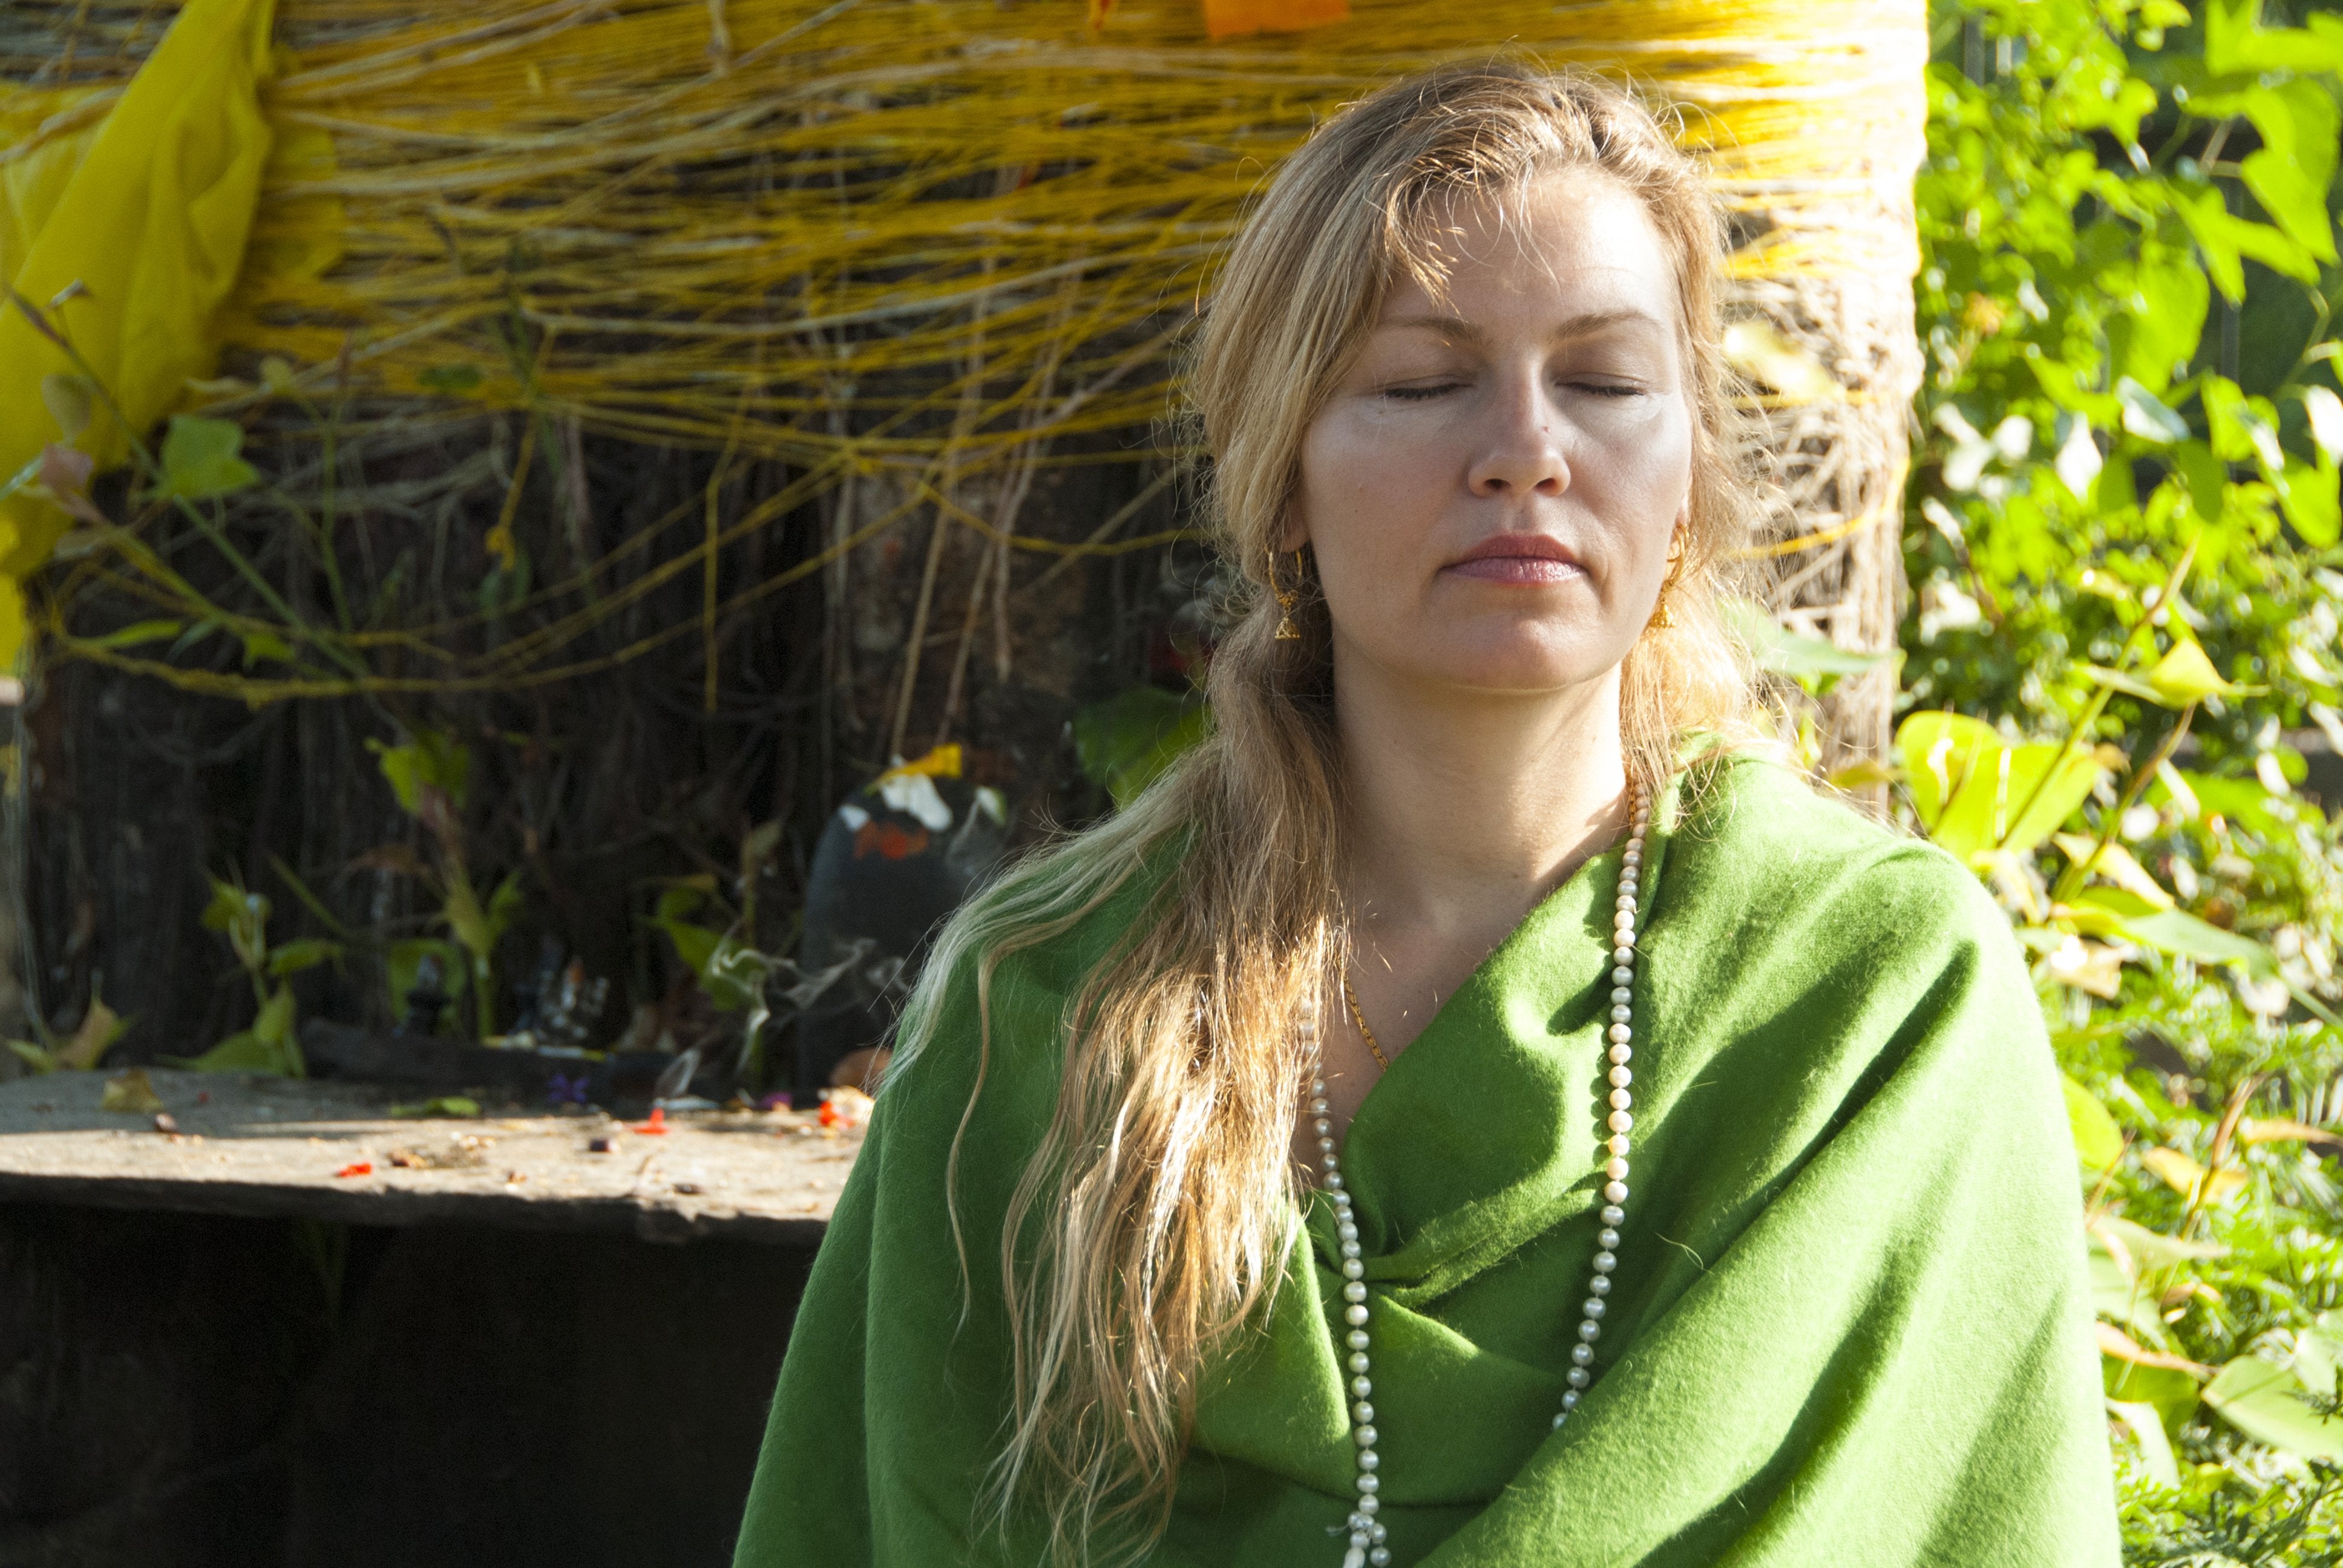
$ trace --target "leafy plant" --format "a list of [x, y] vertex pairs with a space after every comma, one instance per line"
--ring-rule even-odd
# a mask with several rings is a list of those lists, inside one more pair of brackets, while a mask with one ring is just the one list
[[[9, 1050], [37, 1075], [61, 1070], [87, 1070], [95, 1069], [107, 1050], [126, 1031], [132, 1020], [118, 1017], [94, 990], [82, 1020], [68, 1040], [52, 1046], [15, 1039], [6, 1042]], [[32, 1020], [36, 1030], [40, 1027], [36, 1018]]]
[[1183, 751], [1203, 738], [1210, 719], [1200, 696], [1175, 694], [1157, 687], [1144, 685], [1129, 688], [1114, 697], [1081, 709], [1073, 719], [1073, 736], [1082, 773], [1106, 790], [1117, 809], [1127, 806]]
[[338, 941], [311, 938], [272, 945], [266, 934], [272, 905], [265, 896], [246, 890], [238, 879], [212, 879], [212, 898], [203, 915], [204, 927], [226, 936], [254, 991], [258, 1012], [252, 1026], [234, 1033], [195, 1059], [165, 1058], [167, 1064], [202, 1070], [255, 1072], [293, 1077], [307, 1075], [297, 1035], [297, 1005], [289, 978], [318, 964], [339, 960], [345, 950]]
[[1925, 258], [1916, 297], [1927, 364], [1906, 546], [1918, 610], [1905, 630], [1906, 699], [1897, 756], [1911, 819], [1988, 880], [2027, 948], [2063, 1067], [2087, 1204], [2111, 1432], [2122, 1478], [2127, 1563], [2186, 1565], [2343, 1563], [2334, 1465], [2343, 1455], [2334, 1372], [2343, 1293], [2343, 1194], [2333, 1165], [2343, 1054], [2334, 947], [2343, 924], [2343, 844], [2328, 815], [2293, 792], [2305, 772], [2287, 732], [2316, 723], [2337, 742], [2338, 459], [2343, 442], [2329, 318], [2343, 291], [2332, 231], [2343, 22], [2315, 13], [2295, 27], [2251, 0], [1977, 1], [1937, 12], [1928, 160], [1916, 187]]
[[[427, 867], [401, 847], [375, 853], [377, 862], [426, 881], [441, 898], [440, 920], [465, 957], [464, 970], [480, 1036], [495, 1033], [495, 949], [523, 907], [518, 872], [509, 873], [483, 898], [466, 857], [461, 817], [470, 772], [470, 753], [462, 744], [437, 731], [417, 728], [401, 743], [367, 742], [403, 809], [425, 826], [435, 852]], [[411, 985], [423, 957], [436, 950], [408, 943], [392, 954], [394, 1002]]]

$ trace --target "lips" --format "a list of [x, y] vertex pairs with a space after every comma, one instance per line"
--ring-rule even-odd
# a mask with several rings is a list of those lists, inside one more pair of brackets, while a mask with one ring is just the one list
[[1502, 533], [1483, 538], [1443, 569], [1449, 574], [1491, 582], [1528, 585], [1553, 585], [1585, 576], [1584, 568], [1567, 547], [1549, 536], [1528, 533]]

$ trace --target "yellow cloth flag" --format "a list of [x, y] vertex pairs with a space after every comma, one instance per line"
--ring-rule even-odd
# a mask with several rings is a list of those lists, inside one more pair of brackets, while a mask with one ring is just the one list
[[[0, 277], [60, 327], [133, 426], [141, 432], [180, 405], [189, 378], [206, 377], [217, 349], [210, 324], [238, 275], [272, 139], [256, 93], [270, 73], [274, 0], [188, 0], [166, 35], [98, 125], [65, 130], [0, 165]], [[41, 397], [43, 377], [75, 367], [13, 304], [0, 310], [0, 484], [19, 472], [62, 433]], [[21, 492], [0, 498], [0, 673], [15, 668], [24, 641], [21, 578], [45, 560], [67, 521], [54, 505]], [[127, 456], [129, 436], [102, 408], [75, 444], [106, 467]], [[78, 282], [85, 292], [52, 310], [49, 302]], [[15, 120], [23, 106], [0, 100], [0, 114]], [[52, 113], [77, 106], [61, 97], [49, 100]]]

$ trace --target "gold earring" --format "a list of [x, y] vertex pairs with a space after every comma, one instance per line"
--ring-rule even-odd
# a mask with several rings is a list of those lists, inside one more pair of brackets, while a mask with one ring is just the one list
[[[1272, 596], [1280, 609], [1280, 620], [1275, 632], [1275, 640], [1298, 640], [1301, 635], [1292, 618], [1292, 610], [1298, 600], [1298, 595], [1293, 589], [1279, 588], [1275, 572], [1275, 551], [1272, 547], [1267, 553], [1268, 583]], [[1296, 549], [1296, 576], [1300, 571], [1301, 551]]]
[[1676, 623], [1668, 604], [1669, 591], [1676, 586], [1682, 576], [1686, 554], [1680, 548], [1673, 558], [1668, 574], [1664, 580], [1649, 625], [1654, 628], [1665, 629], [1673, 628]]

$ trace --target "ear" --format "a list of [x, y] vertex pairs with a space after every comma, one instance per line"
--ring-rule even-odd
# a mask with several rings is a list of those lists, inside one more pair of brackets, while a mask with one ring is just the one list
[[1307, 529], [1301, 519], [1298, 508], [1288, 505], [1280, 523], [1270, 534], [1270, 548], [1279, 554], [1290, 554], [1299, 550], [1312, 542]]

